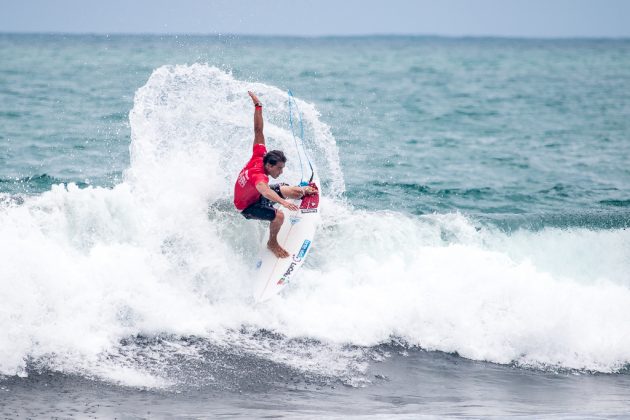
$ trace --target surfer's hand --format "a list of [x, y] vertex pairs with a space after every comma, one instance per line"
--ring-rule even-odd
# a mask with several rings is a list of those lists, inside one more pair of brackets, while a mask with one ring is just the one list
[[293, 211], [297, 211], [299, 208], [294, 204], [288, 201], [284, 200], [283, 201], [283, 202], [279, 203], [289, 210]]
[[318, 189], [310, 186], [306, 186], [305, 188], [304, 186], [303, 194], [304, 196], [308, 196], [313, 195], [318, 193]]
[[249, 91], [248, 92], [248, 93], [252, 100], [255, 106], [256, 105], [262, 104], [261, 103], [258, 98], [253, 92]]

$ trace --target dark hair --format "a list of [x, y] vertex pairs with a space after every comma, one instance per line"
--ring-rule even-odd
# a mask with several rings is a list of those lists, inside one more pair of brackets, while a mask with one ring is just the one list
[[263, 158], [263, 164], [267, 164], [268, 162], [271, 166], [275, 166], [278, 162], [280, 162], [286, 163], [286, 158], [283, 152], [278, 150], [272, 150], [265, 154]]

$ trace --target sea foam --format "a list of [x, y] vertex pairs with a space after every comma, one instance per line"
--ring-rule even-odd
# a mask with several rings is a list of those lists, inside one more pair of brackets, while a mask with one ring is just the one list
[[[235, 175], [250, 156], [252, 137], [252, 105], [245, 91], [255, 90], [265, 105], [265, 132], [269, 147], [285, 150], [289, 159], [282, 181], [296, 183], [301, 175], [287, 121], [286, 94], [276, 87], [234, 79], [232, 75], [205, 65], [160, 67], [137, 93], [130, 116], [132, 132], [131, 163], [122, 183], [111, 189], [58, 184], [46, 193], [17, 200], [0, 200], [0, 286], [4, 296], [0, 311], [0, 375], [24, 375], [32, 366], [86, 375], [134, 386], [166, 387], [173, 383], [159, 363], [173, 363], [172, 353], [198, 358], [201, 352], [177, 339], [191, 337], [305, 371], [340, 377], [365, 372], [367, 360], [362, 349], [393, 341], [430, 350], [452, 352], [471, 359], [536, 367], [615, 372], [630, 362], [630, 278], [630, 232], [622, 229], [599, 230], [546, 228], [535, 232], [520, 230], [509, 234], [458, 213], [417, 216], [397, 212], [356, 210], [344, 199], [344, 181], [335, 140], [313, 105], [298, 99], [305, 123], [307, 147], [323, 180], [322, 221], [309, 258], [296, 281], [281, 295], [264, 304], [255, 305], [251, 296], [251, 275], [265, 225], [243, 219], [230, 204]], [[166, 337], [166, 344], [142, 351], [122, 344], [129, 337]], [[280, 338], [268, 339], [256, 331], [276, 332]]]

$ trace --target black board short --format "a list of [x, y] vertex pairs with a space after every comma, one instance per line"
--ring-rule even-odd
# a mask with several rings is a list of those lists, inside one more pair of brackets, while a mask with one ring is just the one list
[[[246, 219], [250, 219], [272, 221], [276, 215], [276, 210], [273, 206], [274, 203], [270, 200], [261, 195], [258, 201], [244, 209], [241, 213]], [[269, 187], [278, 194], [281, 198], [285, 198], [282, 194], [280, 188], [281, 185], [288, 185], [286, 184], [270, 184]]]

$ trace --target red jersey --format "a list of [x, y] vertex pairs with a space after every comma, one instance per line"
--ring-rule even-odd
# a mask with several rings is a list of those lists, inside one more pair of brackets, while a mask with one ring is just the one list
[[264, 144], [255, 144], [253, 147], [253, 154], [251, 158], [244, 168], [240, 172], [235, 184], [234, 195], [234, 201], [235, 207], [239, 210], [243, 210], [258, 200], [261, 195], [256, 188], [256, 184], [260, 182], [268, 183], [269, 179], [264, 170], [263, 157], [267, 152], [266, 148]]

